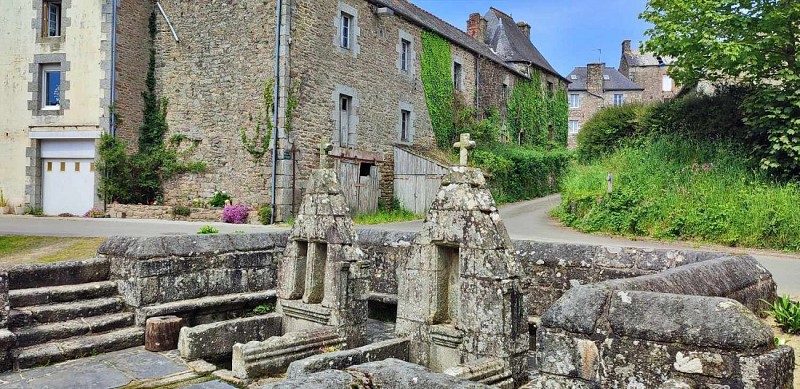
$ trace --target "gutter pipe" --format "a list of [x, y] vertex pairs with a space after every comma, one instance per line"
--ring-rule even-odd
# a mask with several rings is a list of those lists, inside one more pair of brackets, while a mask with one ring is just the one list
[[280, 34], [281, 30], [282, 10], [282, 4], [283, 0], [277, 0], [276, 5], [275, 56], [275, 80], [274, 87], [273, 132], [272, 137], [273, 145], [271, 173], [271, 209], [270, 224], [274, 224], [276, 217], [276, 189], [277, 177], [276, 179], [277, 170], [278, 136], [279, 117], [278, 113], [280, 104], [280, 59], [281, 39]]

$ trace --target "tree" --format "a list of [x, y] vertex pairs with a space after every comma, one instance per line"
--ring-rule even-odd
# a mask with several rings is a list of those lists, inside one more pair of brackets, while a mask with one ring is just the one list
[[662, 56], [677, 57], [669, 72], [680, 84], [691, 85], [702, 80], [736, 82], [749, 86], [754, 90], [743, 106], [746, 123], [753, 128], [753, 138], [761, 142], [758, 151], [762, 167], [783, 176], [796, 177], [800, 171], [800, 96], [797, 92], [800, 86], [800, 4], [797, 0], [650, 0], [641, 18], [653, 24], [652, 28], [646, 31], [648, 38], [644, 49]]

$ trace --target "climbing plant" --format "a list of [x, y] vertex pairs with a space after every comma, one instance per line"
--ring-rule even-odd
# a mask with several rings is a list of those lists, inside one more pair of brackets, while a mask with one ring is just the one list
[[564, 146], [567, 140], [568, 110], [566, 91], [561, 87], [555, 92], [546, 91], [543, 86], [540, 72], [533, 71], [530, 80], [521, 80], [516, 83], [508, 103], [508, 124], [512, 139], [518, 139], [522, 145], [539, 146]]
[[456, 131], [453, 121], [454, 116], [453, 99], [454, 90], [451, 75], [451, 70], [452, 63], [450, 45], [448, 41], [436, 33], [424, 30], [421, 35], [422, 46], [421, 59], [421, 75], [428, 109], [437, 145], [443, 149], [448, 149], [456, 137]]
[[[255, 120], [255, 126], [252, 136], [248, 136], [248, 130], [244, 127], [240, 128], [240, 135], [242, 143], [249, 154], [255, 159], [261, 159], [266, 155], [269, 149], [271, 137], [274, 128], [271, 119], [271, 114], [274, 110], [274, 98], [273, 96], [274, 80], [270, 80], [265, 83], [262, 93], [263, 107], [260, 107]], [[250, 123], [254, 120], [252, 113], [249, 118]]]

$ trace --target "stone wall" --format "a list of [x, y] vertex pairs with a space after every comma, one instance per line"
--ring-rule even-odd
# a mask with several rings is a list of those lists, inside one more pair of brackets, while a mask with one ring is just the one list
[[145, 89], [146, 77], [150, 54], [149, 17], [154, 11], [153, 3], [146, 1], [123, 1], [118, 4], [116, 83], [116, 96], [115, 109], [118, 118], [116, 132], [117, 137], [128, 142], [128, 151], [135, 151], [137, 147], [140, 127], [142, 123], [144, 105], [142, 94]]
[[176, 199], [197, 198], [210, 198], [216, 190], [226, 190], [236, 201], [254, 207], [258, 204], [269, 203], [269, 153], [258, 162], [248, 153], [240, 138], [239, 129], [245, 127], [252, 137], [260, 110], [265, 111], [263, 97], [265, 83], [274, 77], [273, 69], [275, 24], [275, 1], [254, 0], [207, 2], [165, 0], [161, 2], [181, 42], [176, 42], [163, 18], [159, 16], [156, 43], [156, 56], [158, 95], [169, 100], [167, 119], [170, 129], [167, 138], [177, 133], [201, 142], [188, 158], [208, 163], [208, 169], [205, 173], [180, 175], [165, 184], [165, 199], [171, 203]]
[[672, 89], [669, 91], [663, 91], [662, 84], [664, 76], [668, 74], [668, 66], [630, 66], [627, 76], [645, 89], [642, 96], [642, 101], [646, 103], [652, 103], [664, 101], [675, 97], [680, 89], [672, 81]]
[[[113, 218], [147, 219], [189, 221], [218, 222], [222, 221], [223, 209], [195, 208], [190, 208], [191, 214], [188, 216], [174, 215], [175, 207], [171, 206], [141, 205], [117, 204], [112, 204], [108, 206], [108, 214]], [[258, 219], [257, 212], [253, 211], [248, 219], [252, 223], [257, 223]]]
[[[610, 107], [614, 106], [614, 94], [624, 94], [624, 104], [646, 101], [643, 96], [644, 92], [639, 90], [632, 90], [630, 91], [605, 91], [599, 95], [594, 94], [583, 91], [569, 91], [568, 94], [578, 94], [580, 97], [580, 106], [577, 108], [569, 108], [569, 121], [575, 120], [578, 121], [579, 128], [581, 131], [585, 123], [604, 107]], [[570, 134], [568, 138], [568, 144], [569, 148], [573, 148], [577, 147], [577, 134]]]

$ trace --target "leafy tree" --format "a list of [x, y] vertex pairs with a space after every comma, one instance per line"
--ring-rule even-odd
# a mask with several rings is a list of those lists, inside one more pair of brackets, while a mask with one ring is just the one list
[[672, 56], [677, 58], [669, 73], [683, 85], [691, 85], [701, 80], [738, 82], [754, 88], [752, 94], [743, 104], [746, 123], [752, 127], [754, 138], [762, 142], [757, 150], [762, 168], [787, 177], [796, 177], [800, 171], [800, 92], [800, 67], [800, 3], [796, 0], [651, 0], [640, 17], [654, 25], [646, 33], [649, 37], [644, 49], [665, 56]]

